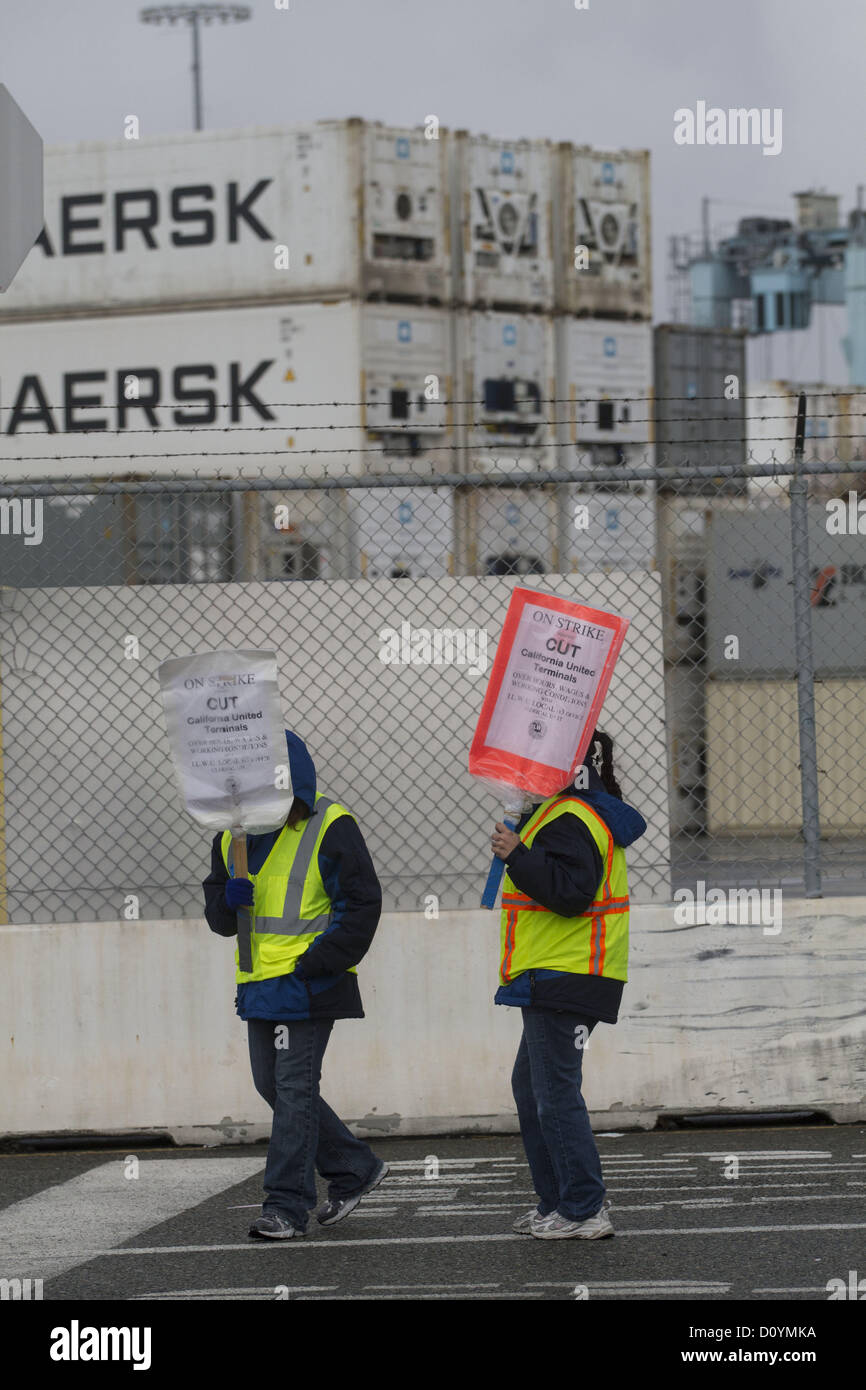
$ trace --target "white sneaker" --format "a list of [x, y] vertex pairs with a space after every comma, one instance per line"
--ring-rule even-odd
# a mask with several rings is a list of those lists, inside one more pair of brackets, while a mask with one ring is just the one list
[[530, 1226], [529, 1233], [541, 1239], [557, 1239], [568, 1238], [599, 1239], [614, 1236], [615, 1232], [606, 1210], [611, 1206], [610, 1201], [606, 1199], [597, 1213], [582, 1221], [572, 1221], [556, 1212]]
[[511, 1228], [516, 1232], [530, 1234], [538, 1223], [547, 1220], [547, 1217], [541, 1217], [537, 1207], [536, 1208], [515, 1220]]

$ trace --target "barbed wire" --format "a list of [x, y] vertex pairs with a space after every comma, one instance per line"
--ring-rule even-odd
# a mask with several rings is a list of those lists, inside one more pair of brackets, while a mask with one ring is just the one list
[[[573, 405], [623, 402], [645, 404], [650, 398], [664, 403], [710, 401], [717, 405], [751, 401], [790, 399], [794, 404], [800, 392], [782, 393], [777, 392], [750, 394], [729, 398], [715, 394], [688, 396], [662, 396], [654, 393], [651, 385], [640, 394], [570, 397], [537, 397], [538, 404], [569, 404]], [[78, 409], [125, 410], [144, 409], [160, 410], [189, 408], [189, 402], [154, 403], [139, 398], [125, 399], [121, 402], [92, 405], [72, 402], [58, 403], [38, 402], [42, 411], [61, 412], [69, 408]], [[335, 401], [323, 400], [307, 402], [288, 401], [274, 402], [258, 402], [265, 409], [306, 408], [381, 408], [386, 401], [381, 400]], [[866, 386], [834, 388], [828, 391], [806, 392], [807, 400], [861, 396], [866, 400]], [[485, 398], [458, 399], [454, 398], [428, 400], [424, 404], [445, 406], [470, 405], [486, 407]], [[237, 409], [237, 403], [231, 401], [213, 404], [214, 409]], [[6, 406], [0, 405], [0, 414], [21, 408], [15, 404]]]
[[[413, 422], [403, 423], [392, 421], [382, 425], [354, 421], [344, 424], [332, 424], [321, 422], [311, 425], [302, 425], [291, 423], [273, 423], [256, 425], [239, 423], [223, 425], [194, 424], [113, 429], [97, 426], [78, 426], [73, 430], [60, 430], [46, 433], [62, 435], [129, 435], [138, 434], [161, 435], [193, 433], [271, 432], [290, 433], [319, 430], [347, 430], [363, 428], [369, 433], [376, 433], [386, 429], [390, 432], [416, 434], [450, 427], [446, 424], [440, 426], [425, 422]], [[741, 426], [744, 422], [727, 416], [714, 417], [705, 414], [693, 416], [635, 416], [619, 423], [626, 426], [644, 424], [664, 425], [668, 424], [707, 423], [711, 420], [720, 425]], [[752, 416], [744, 423], [750, 424], [781, 420], [794, 423], [795, 416], [783, 414]], [[555, 419], [543, 418], [537, 421], [538, 426], [587, 425], [587, 421], [576, 421], [572, 418]], [[462, 422], [457, 427], [464, 428], [495, 429], [497, 421], [482, 419]], [[866, 419], [866, 410], [831, 416], [821, 416], [834, 421], [861, 418]], [[857, 438], [861, 432], [866, 435], [865, 428], [849, 435], [807, 435], [806, 438]], [[435, 402], [443, 409], [449, 409], [451, 402]], [[499, 412], [511, 416], [519, 416], [519, 412]], [[177, 408], [176, 406], [152, 407], [145, 408]], [[384, 401], [376, 409], [384, 409]], [[21, 432], [37, 434], [36, 430]], [[93, 409], [102, 407], [87, 407]]]
[[[722, 448], [733, 454], [747, 441], [743, 435], [705, 435], [683, 440], [668, 438], [623, 438], [562, 440], [553, 438], [540, 440], [503, 438], [510, 431], [497, 429], [495, 423], [477, 422], [475, 426], [500, 437], [490, 441], [426, 443], [413, 450], [395, 451], [390, 443], [342, 447], [335, 445], [304, 449], [289, 447], [274, 449], [261, 448], [216, 450], [208, 449], [167, 452], [134, 451], [127, 453], [96, 452], [13, 454], [0, 450], [0, 463], [123, 460], [162, 460], [182, 458], [236, 458], [277, 456], [283, 458], [325, 455], [376, 455], [385, 457], [418, 458], [431, 453], [484, 453], [490, 450], [521, 452], [572, 449], [590, 456], [594, 449], [620, 449], [664, 452]], [[223, 434], [257, 432], [278, 428], [281, 433], [291, 432], [289, 427], [255, 427], [235, 426], [227, 429], [107, 430], [81, 430], [56, 432], [62, 438], [93, 435], [119, 437], [141, 433], [160, 438], [175, 434], [214, 432]], [[785, 446], [793, 453], [794, 443], [788, 434], [751, 439], [747, 449], [751, 461], [755, 452]], [[808, 450], [835, 440], [860, 440], [860, 435], [835, 432], [819, 435], [807, 435], [805, 442]], [[426, 431], [382, 426], [377, 429], [367, 426], [366, 433], [373, 438], [405, 434], [416, 436]], [[348, 427], [324, 425], [304, 428], [364, 428], [357, 425]], [[563, 422], [539, 421], [537, 429]], [[827, 462], [849, 462], [838, 458]], [[852, 465], [864, 461], [854, 458]]]
[[[33, 462], [43, 463], [67, 461], [100, 463], [108, 460], [145, 461], [150, 462], [190, 458], [225, 459], [279, 457], [285, 460], [298, 457], [374, 455], [387, 458], [418, 459], [432, 453], [473, 453], [485, 455], [484, 444], [428, 444], [414, 453], [396, 453], [384, 446], [361, 446], [348, 448], [199, 450], [152, 453], [141, 452], [123, 453], [95, 453], [7, 455], [0, 456], [0, 462], [10, 463]], [[490, 443], [489, 451], [511, 449], [517, 453], [541, 452], [553, 449], [572, 448], [588, 453], [592, 447], [646, 449], [660, 447], [659, 441], [586, 441], [582, 444], [550, 440], [543, 443], [524, 442], [520, 445], [509, 443]], [[661, 447], [693, 450], [702, 445], [734, 445], [738, 441], [713, 439], [682, 441], [665, 441]], [[850, 463], [853, 471], [857, 471], [857, 465], [866, 461], [834, 459], [825, 462]], [[755, 442], [767, 445], [783, 442], [784, 436]], [[847, 439], [851, 436], [822, 436], [822, 441], [838, 438]], [[656, 460], [655, 467], [665, 467]], [[682, 466], [678, 463], [670, 467]]]

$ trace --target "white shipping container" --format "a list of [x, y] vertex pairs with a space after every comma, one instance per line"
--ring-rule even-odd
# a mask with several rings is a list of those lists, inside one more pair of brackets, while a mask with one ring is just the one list
[[650, 450], [654, 436], [652, 400], [652, 329], [650, 324], [617, 322], [560, 316], [557, 320], [557, 418], [562, 443], [635, 444]]
[[555, 183], [554, 242], [557, 308], [567, 312], [645, 319], [652, 318], [649, 151], [605, 152], [564, 143], [557, 150], [559, 170]]
[[456, 373], [460, 451], [464, 471], [501, 474], [550, 470], [556, 466], [554, 411], [555, 382], [553, 325], [550, 316], [489, 311], [457, 310], [454, 316]]
[[[749, 462], [757, 464], [778, 462], [780, 470], [776, 477], [760, 477], [749, 480], [752, 493], [775, 496], [787, 492], [790, 474], [781, 474], [782, 466], [790, 467], [793, 458], [799, 393], [804, 390], [807, 397], [804, 460], [808, 462], [857, 462], [863, 458], [866, 393], [846, 390], [826, 383], [798, 383], [786, 381], [750, 382], [745, 402], [746, 434]], [[846, 475], [827, 475], [830, 495], [836, 495], [846, 486]], [[814, 492], [819, 480], [814, 474], [810, 485]]]
[[164, 476], [249, 477], [285, 474], [295, 477], [450, 471], [452, 460], [450, 330], [447, 310], [344, 301], [54, 321], [0, 324], [0, 467], [7, 478]]
[[655, 500], [651, 486], [642, 494], [630, 492], [606, 492], [600, 489], [588, 490], [577, 485], [566, 485], [566, 542], [563, 547], [567, 570], [585, 573], [597, 569], [645, 570], [655, 567], [657, 554]]
[[553, 308], [552, 189], [553, 150], [549, 141], [523, 139], [511, 143], [461, 132], [451, 138], [452, 168], [452, 246], [455, 299], [465, 304], [522, 306], [545, 312]]
[[257, 547], [242, 554], [244, 578], [287, 581], [347, 579], [358, 574], [358, 547], [348, 493], [344, 488], [312, 491], [302, 490], [251, 495], [259, 520]]
[[449, 488], [437, 489], [425, 488], [352, 489], [348, 496], [358, 547], [358, 574], [364, 578], [442, 578], [452, 572], [454, 525], [453, 491]]
[[476, 549], [475, 572], [480, 575], [535, 575], [552, 572], [557, 568], [555, 552], [557, 528], [557, 488], [480, 489], [475, 500]]
[[450, 294], [446, 132], [427, 140], [423, 129], [398, 129], [353, 119], [277, 128], [198, 133], [56, 147], [45, 151], [45, 228], [9, 290], [0, 300], [0, 315], [6, 316], [260, 300], [383, 295], [445, 302]]

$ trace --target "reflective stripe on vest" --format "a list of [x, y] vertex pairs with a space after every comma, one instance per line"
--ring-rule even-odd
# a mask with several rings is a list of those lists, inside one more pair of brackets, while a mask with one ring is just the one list
[[[254, 886], [251, 957], [248, 964], [241, 959], [240, 946], [236, 953], [237, 979], [239, 983], [291, 973], [295, 961], [329, 924], [331, 913], [315, 856], [327, 826], [341, 815], [352, 815], [345, 807], [321, 795], [317, 795], [314, 815], [306, 821], [299, 835], [294, 829], [283, 828], [258, 873], [249, 875]], [[228, 873], [232, 875], [233, 859], [231, 833], [225, 831], [222, 841], [223, 859]], [[327, 909], [306, 918], [301, 915], [305, 894]], [[289, 836], [298, 838], [286, 875], [280, 876], [279, 867], [290, 847]], [[272, 915], [275, 905], [280, 906], [280, 915]]]
[[625, 981], [627, 976], [629, 897], [624, 849], [615, 845], [610, 831], [600, 816], [576, 795], [551, 798], [538, 808], [520, 834], [521, 842], [530, 847], [542, 824], [565, 813], [576, 814], [588, 828], [603, 860], [603, 873], [595, 898], [584, 914], [567, 918], [549, 910], [516, 888], [506, 870], [502, 898], [500, 980], [506, 984], [529, 968], [558, 969], [573, 973], [604, 975]]

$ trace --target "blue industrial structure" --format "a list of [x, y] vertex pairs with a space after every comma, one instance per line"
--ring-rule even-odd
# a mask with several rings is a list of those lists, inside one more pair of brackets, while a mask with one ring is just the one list
[[798, 221], [753, 216], [739, 221], [736, 234], [722, 240], [711, 250], [707, 236], [702, 250], [688, 259], [692, 325], [717, 328], [746, 327], [753, 336], [801, 330], [806, 334], [814, 324], [817, 306], [846, 306], [848, 335], [841, 340], [851, 385], [866, 385], [866, 215], [860, 206], [849, 214], [846, 227], [839, 225], [839, 198], [822, 192], [809, 191], [797, 194]]

